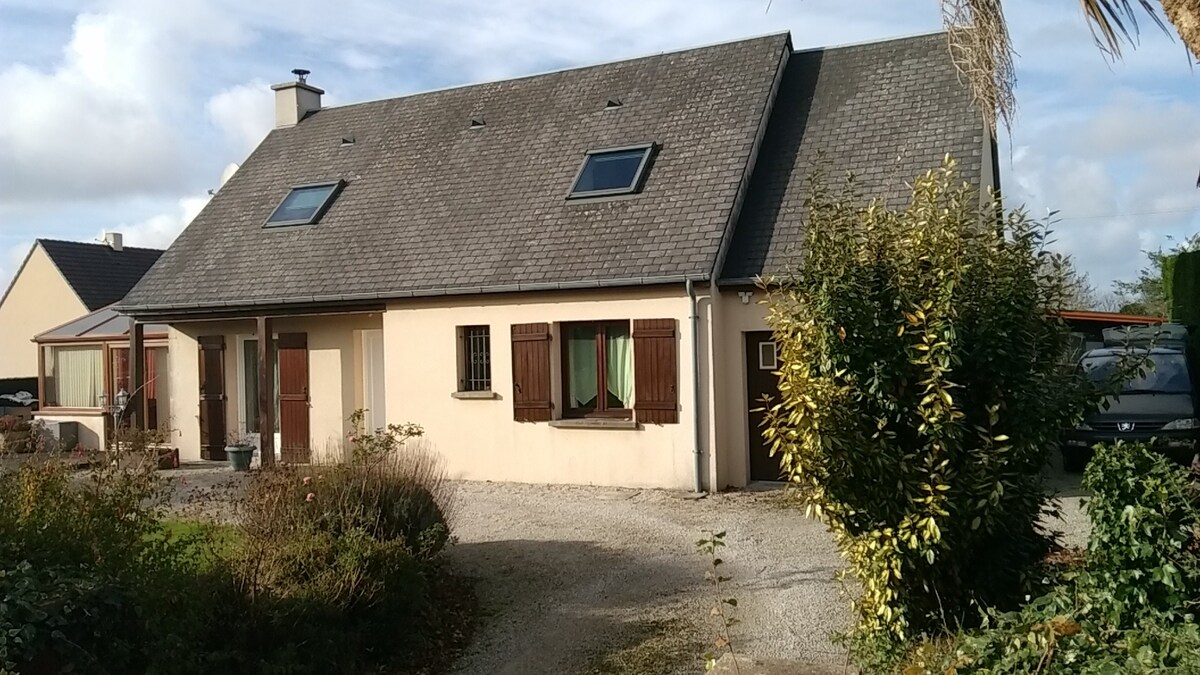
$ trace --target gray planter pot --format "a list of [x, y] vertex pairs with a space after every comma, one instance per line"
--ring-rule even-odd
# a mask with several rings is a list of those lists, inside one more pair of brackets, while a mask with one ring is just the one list
[[239, 471], [244, 472], [250, 469], [252, 457], [255, 449], [251, 446], [226, 446], [225, 451], [230, 465], [234, 471]]

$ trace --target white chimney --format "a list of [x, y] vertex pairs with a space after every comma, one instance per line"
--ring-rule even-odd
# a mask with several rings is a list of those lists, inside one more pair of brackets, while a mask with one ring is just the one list
[[306, 83], [306, 79], [310, 71], [303, 69], [296, 69], [291, 72], [297, 76], [296, 81], [272, 85], [271, 89], [275, 92], [276, 113], [275, 128], [295, 126], [309, 114], [321, 109], [321, 97], [325, 92]]
[[118, 252], [123, 251], [123, 234], [116, 232], [105, 232], [104, 237], [104, 243], [112, 250]]

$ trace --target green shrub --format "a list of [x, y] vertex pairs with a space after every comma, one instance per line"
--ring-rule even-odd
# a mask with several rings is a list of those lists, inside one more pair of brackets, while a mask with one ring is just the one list
[[[197, 609], [207, 591], [197, 582], [196, 569], [180, 539], [163, 532], [161, 521], [165, 499], [164, 483], [155, 475], [156, 454], [150, 447], [154, 440], [147, 434], [121, 431], [122, 452], [92, 457], [92, 468], [81, 473], [57, 457], [30, 457], [15, 469], [0, 473], [0, 599], [0, 653], [5, 667], [34, 672], [55, 672], [72, 667], [76, 672], [141, 672], [180, 644], [189, 631], [203, 625], [203, 612]], [[172, 625], [172, 631], [162, 631], [162, 625]]]
[[[943, 673], [954, 667], [970, 673], [1021, 674], [1034, 672], [1049, 674], [1088, 674], [1172, 672], [1200, 673], [1200, 630], [1194, 612], [1200, 596], [1200, 562], [1197, 558], [1196, 540], [1200, 517], [1196, 508], [1197, 495], [1186, 471], [1141, 444], [1117, 445], [1099, 448], [1085, 475], [1084, 483], [1093, 496], [1086, 506], [1092, 524], [1085, 564], [1051, 591], [1011, 613], [988, 611], [983, 629], [960, 635], [949, 648], [917, 650], [906, 673]], [[927, 659], [925, 652], [937, 652]]]
[[1197, 556], [1197, 527], [1200, 522], [1196, 492], [1186, 471], [1168, 461], [1159, 453], [1140, 444], [1121, 444], [1100, 448], [1084, 474], [1083, 486], [1094, 496], [1085, 504], [1092, 525], [1087, 554], [1085, 583], [1090, 587], [1094, 611], [1104, 612], [1099, 619], [1116, 628], [1133, 628], [1144, 620], [1175, 621], [1193, 613], [1192, 603], [1200, 598], [1200, 560]]
[[1068, 328], [1051, 313], [1065, 297], [1064, 265], [1043, 248], [1047, 229], [1021, 212], [1002, 213], [997, 203], [982, 204], [978, 192], [960, 181], [952, 161], [916, 180], [908, 207], [894, 210], [876, 202], [863, 207], [851, 188], [833, 195], [818, 176], [811, 184], [805, 217], [806, 240], [792, 270], [769, 284], [769, 318], [780, 352], [780, 400], [769, 403], [765, 435], [811, 512], [827, 521], [856, 585], [856, 653], [898, 655], [909, 638], [976, 621], [979, 606], [1013, 606], [1031, 587], [1033, 567], [1054, 544], [1038, 522], [1048, 507], [1040, 473], [1061, 432], [1092, 405], [1094, 393], [1076, 372], [1062, 366], [1072, 348]]
[[[254, 475], [239, 512], [242, 543], [230, 566], [247, 602], [239, 617], [231, 617], [241, 634], [254, 636], [259, 656], [274, 664], [288, 664], [288, 672], [354, 671], [429, 652], [440, 609], [431, 596], [444, 573], [434, 558], [450, 536], [446, 517], [452, 504], [450, 487], [433, 455], [399, 442], [384, 451], [354, 453], [349, 463], [306, 467], [277, 467]], [[359, 439], [362, 445], [381, 449], [390, 442], [385, 438]], [[230, 658], [242, 658], [244, 650], [232, 650]], [[230, 668], [245, 667], [244, 662], [234, 661]], [[276, 635], [274, 640], [258, 640], [263, 635]], [[389, 430], [380, 430], [371, 436], [389, 435]]]

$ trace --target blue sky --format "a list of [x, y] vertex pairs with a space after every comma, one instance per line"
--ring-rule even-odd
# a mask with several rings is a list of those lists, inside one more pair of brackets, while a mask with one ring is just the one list
[[[0, 288], [6, 284], [35, 237], [94, 240], [106, 229], [124, 231], [130, 245], [166, 246], [201, 207], [227, 164], [242, 161], [272, 125], [271, 83], [289, 79], [292, 67], [306, 67], [333, 105], [653, 53], [790, 29], [797, 48], [856, 42], [937, 30], [941, 20], [936, 0], [774, 0], [768, 13], [766, 0], [608, 0], [604, 3], [456, 0], [417, 4], [390, 0], [171, 0], [0, 0]], [[1007, 198], [1039, 214], [1058, 209], [1057, 248], [1072, 253], [1102, 291], [1115, 279], [1131, 277], [1143, 262], [1142, 250], [1200, 230], [1200, 191], [1195, 188], [1200, 165], [1200, 73], [1193, 73], [1181, 45], [1144, 20], [1141, 46], [1113, 65], [1096, 50], [1077, 3], [1072, 0], [1011, 0], [1006, 7], [1018, 53], [1018, 115], [1011, 135], [1000, 138], [1002, 179]]]

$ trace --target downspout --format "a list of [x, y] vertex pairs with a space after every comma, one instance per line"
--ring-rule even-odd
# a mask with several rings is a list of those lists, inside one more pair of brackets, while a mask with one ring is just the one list
[[688, 278], [685, 283], [687, 293], [690, 303], [690, 312], [689, 316], [692, 348], [692, 378], [693, 390], [692, 395], [694, 464], [694, 492], [699, 493], [703, 492], [702, 476], [703, 466], [702, 441], [700, 363], [698, 302], [692, 278]]

